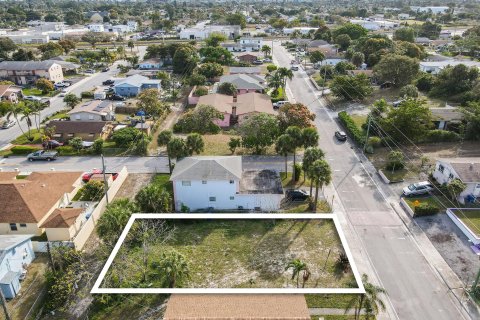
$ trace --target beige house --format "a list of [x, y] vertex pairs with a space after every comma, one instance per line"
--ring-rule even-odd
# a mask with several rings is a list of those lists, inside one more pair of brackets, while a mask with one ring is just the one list
[[0, 85], [0, 101], [8, 101], [13, 103], [17, 103], [18, 102], [18, 98], [21, 93], [21, 88], [15, 86], [9, 85]]
[[41, 225], [41, 228], [45, 229], [46, 234], [49, 241], [66, 241], [72, 239], [80, 230], [83, 225], [84, 219], [84, 208], [57, 208], [52, 213], [48, 219]]
[[69, 203], [82, 184], [80, 172], [35, 172], [22, 179], [17, 179], [17, 172], [0, 172], [0, 199], [2, 199], [2, 205], [0, 209], [0, 234], [32, 234], [39, 235], [43, 233], [43, 223], [48, 220], [51, 215], [56, 209]]
[[45, 78], [56, 83], [64, 80], [62, 68], [59, 64], [53, 61], [4, 61], [0, 63], [0, 79], [4, 79], [9, 80], [19, 85], [34, 84], [39, 78]]
[[109, 136], [113, 129], [113, 126], [111, 122], [90, 120], [90, 121], [80, 121], [50, 121], [47, 125], [47, 127], [55, 127], [55, 132], [53, 136], [57, 141], [63, 142], [67, 141], [75, 137], [79, 137], [83, 140], [92, 142], [98, 138], [105, 139]]
[[71, 121], [111, 121], [115, 119], [114, 109], [112, 101], [107, 100], [92, 100], [76, 107], [68, 112]]

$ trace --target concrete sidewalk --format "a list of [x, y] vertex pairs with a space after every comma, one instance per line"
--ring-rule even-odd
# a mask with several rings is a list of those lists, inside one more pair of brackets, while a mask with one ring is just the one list
[[[352, 309], [347, 312], [346, 313], [344, 309], [330, 308], [309, 308], [310, 315], [321, 315], [319, 316], [326, 315], [355, 315], [355, 311], [356, 310]], [[360, 314], [365, 314], [364, 310], [361, 310]]]

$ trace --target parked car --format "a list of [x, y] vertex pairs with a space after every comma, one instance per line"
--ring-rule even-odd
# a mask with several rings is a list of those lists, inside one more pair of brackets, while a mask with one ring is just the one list
[[345, 141], [347, 140], [347, 136], [345, 132], [341, 131], [336, 131], [335, 134], [335, 138], [336, 136], [337, 140], [341, 141]]
[[125, 97], [115, 94], [111, 95], [109, 98], [109, 100], [116, 101], [125, 101], [126, 99]]
[[291, 201], [304, 201], [308, 199], [309, 198], [309, 194], [305, 191], [300, 189], [290, 189], [286, 191], [286, 199], [287, 199]]
[[433, 189], [433, 185], [430, 182], [426, 181], [422, 181], [424, 182], [420, 182], [412, 184], [408, 186], [403, 189], [403, 195], [409, 197], [407, 196], [421, 195], [430, 193]]
[[70, 82], [62, 81], [58, 82], [53, 85], [58, 88], [61, 88], [68, 87], [72, 84]]
[[24, 96], [23, 98], [24, 100], [33, 101], [41, 101], [42, 99], [41, 97], [33, 96]]
[[110, 85], [114, 84], [114, 80], [110, 79], [109, 80], [103, 81], [102, 84], [105, 85]]
[[7, 120], [2, 124], [1, 129], [7, 129], [15, 125], [16, 122], [11, 120]]
[[64, 97], [68, 92], [68, 90], [66, 89], [62, 89], [59, 95], [59, 97]]
[[27, 160], [30, 161], [39, 160], [43, 160], [50, 161], [56, 159], [58, 156], [58, 152], [54, 151], [50, 151], [40, 150], [35, 152], [34, 152], [27, 155]]
[[263, 59], [263, 62], [266, 63], [271, 63], [272, 61], [272, 59], [268, 58]]
[[257, 65], [262, 65], [263, 63], [263, 61], [261, 60], [256, 60], [252, 62], [252, 64]]
[[111, 69], [107, 67], [106, 67], [102, 69], [102, 72], [107, 72]]
[[96, 72], [92, 69], [87, 69], [83, 72], [85, 73], [90, 74], [92, 74]]
[[42, 145], [45, 149], [54, 149], [60, 146], [63, 146], [63, 143], [61, 143], [56, 140], [50, 140], [43, 142]]
[[298, 65], [292, 65], [291, 68], [292, 71], [298, 71], [299, 69]]
[[[91, 177], [96, 174], [101, 174], [104, 172], [100, 169], [94, 169], [90, 172], [85, 172], [82, 176], [82, 181], [86, 183], [89, 181], [90, 181]], [[114, 180], [117, 178], [118, 174], [119, 173], [106, 172], [106, 174], [112, 174]]]
[[287, 101], [279, 101], [274, 103], [273, 104], [273, 109], [278, 109], [287, 103], [290, 103]]

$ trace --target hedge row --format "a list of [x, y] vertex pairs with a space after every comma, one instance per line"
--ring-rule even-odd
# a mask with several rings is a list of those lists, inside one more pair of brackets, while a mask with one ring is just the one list
[[339, 120], [341, 123], [345, 128], [347, 132], [352, 138], [355, 142], [361, 146], [363, 146], [365, 142], [365, 136], [363, 132], [358, 128], [353, 120], [347, 112], [343, 111], [338, 113]]
[[429, 142], [452, 142], [459, 141], [461, 137], [460, 136], [460, 135], [456, 133], [451, 131], [441, 130], [431, 130], [427, 132], [426, 141]]
[[26, 146], [15, 146], [10, 149], [10, 151], [15, 155], [26, 155], [28, 154], [36, 151], [40, 149], [38, 147]]
[[437, 206], [429, 204], [430, 203], [421, 203], [417, 206], [416, 206], [414, 210], [415, 216], [421, 216], [432, 215], [438, 213], [440, 209]]

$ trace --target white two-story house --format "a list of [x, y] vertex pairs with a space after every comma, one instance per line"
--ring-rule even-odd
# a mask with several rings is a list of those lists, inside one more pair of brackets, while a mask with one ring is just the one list
[[110, 100], [92, 100], [76, 107], [68, 112], [71, 121], [111, 121], [115, 120], [115, 116], [113, 104]]
[[452, 159], [437, 159], [433, 176], [439, 184], [444, 184], [449, 183], [451, 180], [458, 179], [462, 181], [466, 186], [465, 190], [459, 195], [458, 200], [462, 203], [464, 203], [467, 197], [471, 199], [480, 197], [480, 158], [454, 158]]
[[196, 156], [185, 158], [177, 162], [170, 179], [173, 183], [175, 210], [180, 212], [185, 205], [191, 211], [210, 208], [216, 210], [240, 209], [262, 211], [271, 211], [278, 210], [283, 196], [283, 190], [280, 178], [277, 172], [271, 170], [251, 171], [242, 171], [242, 158], [238, 156]]

